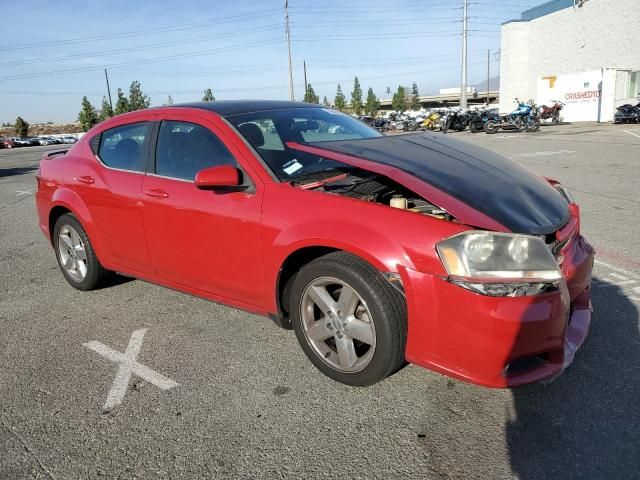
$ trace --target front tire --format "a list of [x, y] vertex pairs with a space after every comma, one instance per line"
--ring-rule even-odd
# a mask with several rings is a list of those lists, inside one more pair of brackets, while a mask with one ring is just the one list
[[92, 290], [99, 286], [111, 273], [102, 267], [96, 255], [84, 229], [78, 220], [71, 214], [63, 214], [55, 223], [53, 235], [53, 243], [58, 264], [65, 278], [71, 286], [82, 291]]
[[290, 298], [290, 309], [294, 331], [303, 351], [315, 366], [328, 377], [345, 384], [355, 386], [367, 386], [379, 382], [403, 366], [407, 327], [406, 320], [406, 306], [401, 294], [373, 267], [359, 258], [344, 252], [335, 252], [316, 259], [302, 268], [296, 277]]

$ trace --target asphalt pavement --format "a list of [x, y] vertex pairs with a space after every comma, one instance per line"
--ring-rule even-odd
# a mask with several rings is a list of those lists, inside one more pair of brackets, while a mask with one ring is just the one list
[[[307, 478], [391, 479], [400, 478], [640, 478], [640, 338], [638, 309], [640, 305], [640, 126], [590, 125], [545, 126], [539, 134], [487, 134], [451, 133], [453, 137], [494, 150], [568, 186], [582, 206], [582, 230], [597, 249], [593, 298], [595, 311], [592, 332], [570, 368], [556, 381], [509, 390], [492, 390], [460, 382], [410, 365], [383, 382], [365, 389], [343, 386], [321, 375], [304, 356], [292, 332], [280, 330], [269, 320], [137, 280], [120, 279], [104, 289], [82, 293], [67, 285], [58, 269], [53, 252], [38, 227], [34, 201], [35, 171], [42, 151], [60, 146], [0, 150], [0, 479], [45, 478], [241, 478], [246, 479]], [[132, 374], [121, 404], [105, 409], [112, 384]]]

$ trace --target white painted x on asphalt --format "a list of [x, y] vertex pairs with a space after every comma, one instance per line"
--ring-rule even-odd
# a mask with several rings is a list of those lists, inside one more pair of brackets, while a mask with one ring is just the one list
[[134, 331], [131, 337], [127, 348], [124, 354], [113, 349], [97, 341], [90, 341], [82, 345], [92, 350], [111, 361], [120, 365], [117, 373], [109, 392], [103, 410], [110, 410], [121, 403], [126, 393], [132, 373], [163, 390], [167, 390], [180, 385], [178, 383], [137, 362], [137, 358], [141, 348], [144, 336], [147, 330], [146, 328]]

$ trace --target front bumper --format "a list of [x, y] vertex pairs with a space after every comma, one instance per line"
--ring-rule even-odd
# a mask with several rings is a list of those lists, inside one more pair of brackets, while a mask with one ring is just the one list
[[406, 358], [410, 362], [444, 374], [477, 384], [492, 387], [512, 387], [557, 376], [570, 364], [576, 351], [583, 344], [589, 329], [591, 318], [590, 290], [594, 251], [582, 236], [577, 236], [565, 251], [561, 269], [565, 278], [558, 291], [534, 296], [514, 297], [491, 297], [474, 293], [439, 277], [407, 269], [400, 269], [406, 293], [409, 319]]

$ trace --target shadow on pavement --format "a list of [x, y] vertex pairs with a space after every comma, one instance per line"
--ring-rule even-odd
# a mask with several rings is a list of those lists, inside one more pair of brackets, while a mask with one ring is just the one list
[[506, 425], [507, 445], [512, 471], [521, 479], [564, 478], [640, 478], [640, 346], [638, 309], [624, 294], [618, 286], [594, 278], [592, 292], [594, 310], [590, 334], [582, 348], [576, 355], [574, 364], [550, 385], [536, 384], [512, 390], [516, 418]]
[[32, 167], [20, 167], [4, 168], [0, 168], [0, 178], [12, 176], [21, 175], [31, 172], [38, 169], [37, 165]]

